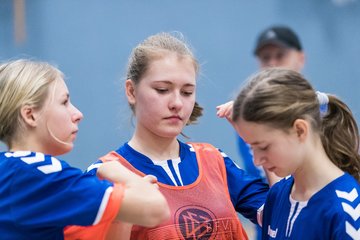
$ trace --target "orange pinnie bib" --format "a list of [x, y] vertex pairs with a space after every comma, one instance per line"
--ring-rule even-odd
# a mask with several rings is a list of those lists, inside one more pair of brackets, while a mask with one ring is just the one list
[[[169, 220], [154, 228], [147, 228], [134, 225], [132, 228], [131, 239], [154, 240], [167, 239], [178, 240], [176, 239], [192, 240], [196, 239], [211, 240], [231, 239], [242, 240], [248, 238], [238, 218], [229, 196], [225, 166], [223, 158], [219, 151], [210, 144], [202, 143], [191, 143], [196, 153], [199, 169], [199, 175], [196, 181], [190, 185], [182, 186], [172, 186], [159, 183], [160, 190], [166, 198], [171, 210], [171, 216]], [[100, 159], [103, 161], [117, 160], [132, 171], [142, 176], [145, 175], [136, 169], [120, 155], [113, 151]]]

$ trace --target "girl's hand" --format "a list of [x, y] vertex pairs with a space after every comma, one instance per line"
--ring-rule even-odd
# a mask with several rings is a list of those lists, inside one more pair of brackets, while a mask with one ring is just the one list
[[143, 177], [143, 179], [152, 184], [156, 187], [159, 188], [158, 184], [157, 184], [158, 182], [156, 176], [152, 175], [147, 175]]
[[232, 116], [233, 106], [234, 101], [230, 101], [216, 107], [217, 111], [217, 116], [221, 118], [226, 118], [229, 122], [230, 124], [234, 126], [234, 124], [232, 120]]

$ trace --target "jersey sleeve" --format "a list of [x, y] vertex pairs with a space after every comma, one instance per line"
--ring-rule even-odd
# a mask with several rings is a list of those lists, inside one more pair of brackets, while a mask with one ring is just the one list
[[[360, 225], [359, 221], [356, 221], [345, 213], [341, 214], [340, 214], [333, 219], [332, 234], [331, 238], [333, 239], [354, 240], [360, 239]], [[355, 212], [354, 210], [354, 214], [355, 216]]]
[[248, 174], [242, 169], [235, 164], [226, 154], [222, 152], [224, 159], [226, 168], [228, 187], [230, 195], [231, 200], [237, 212], [241, 213], [245, 217], [252, 221], [252, 222], [256, 224], [260, 224], [258, 221], [258, 211], [262, 206], [265, 202], [269, 188], [267, 184], [263, 182], [261, 178], [253, 176]]
[[[83, 174], [79, 169], [71, 167], [65, 162], [48, 155], [44, 155], [40, 153], [23, 153], [23, 156], [15, 156], [14, 162], [17, 162], [15, 174], [11, 179], [11, 186], [9, 194], [11, 194], [11, 217], [15, 222], [19, 223], [25, 228], [33, 228], [47, 226], [51, 226], [64, 227], [68, 225], [93, 225], [100, 221], [103, 217], [104, 211], [107, 207], [112, 194], [119, 192], [110, 181], [102, 181], [93, 176]], [[116, 204], [120, 205], [120, 200]]]
[[351, 240], [360, 239], [360, 186], [355, 180], [347, 186], [347, 190], [336, 190], [337, 200], [337, 204], [334, 204], [333, 209], [334, 215], [331, 221], [332, 234], [331, 239], [338, 239]]
[[109, 199], [101, 219], [99, 218], [95, 225], [90, 226], [86, 227], [82, 226], [69, 226], [64, 229], [64, 240], [76, 240], [80, 239], [84, 240], [89, 239], [89, 240], [94, 239], [99, 239], [97, 240], [105, 239], [109, 229], [114, 219], [115, 219], [120, 208], [119, 202], [122, 202], [124, 190], [124, 184], [115, 184], [112, 192]]

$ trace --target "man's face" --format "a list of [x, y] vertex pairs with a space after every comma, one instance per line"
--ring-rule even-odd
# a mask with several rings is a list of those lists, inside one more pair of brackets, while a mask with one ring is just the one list
[[301, 72], [304, 65], [304, 53], [295, 49], [282, 47], [277, 45], [270, 44], [265, 46], [258, 52], [257, 57], [259, 63], [259, 67], [262, 69], [270, 67], [282, 67], [299, 72]]

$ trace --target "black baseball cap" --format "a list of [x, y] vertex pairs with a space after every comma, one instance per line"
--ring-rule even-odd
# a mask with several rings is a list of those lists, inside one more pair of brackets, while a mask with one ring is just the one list
[[271, 44], [280, 46], [282, 47], [295, 49], [299, 51], [302, 51], [302, 47], [300, 41], [298, 37], [294, 31], [288, 27], [284, 26], [273, 26], [266, 29], [262, 32], [260, 33], [254, 50], [254, 54], [257, 55], [260, 49], [267, 45]]

